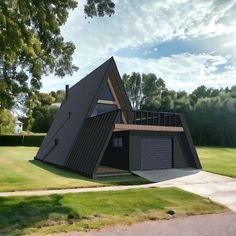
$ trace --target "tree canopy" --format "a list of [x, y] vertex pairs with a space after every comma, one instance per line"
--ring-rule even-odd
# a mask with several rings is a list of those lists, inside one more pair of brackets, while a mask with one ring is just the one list
[[[5, 1], [0, 1], [0, 95], [0, 108], [10, 108], [14, 105], [15, 99], [20, 93], [27, 93], [38, 90], [41, 86], [41, 78], [43, 74], [53, 73], [57, 76], [62, 77], [66, 74], [71, 74], [78, 69], [72, 62], [72, 56], [76, 46], [71, 42], [66, 42], [61, 34], [60, 27], [66, 23], [70, 10], [77, 8], [77, 1], [73, 0], [42, 0], [38, 1], [34, 0], [9, 0]], [[85, 15], [89, 17], [98, 16], [113, 15], [115, 4], [110, 0], [88, 0], [84, 8]]]
[[[228, 146], [236, 146], [236, 128], [235, 124], [236, 116], [236, 86], [232, 86], [231, 88], [220, 89], [208, 88], [203, 85], [196, 88], [193, 92], [189, 94], [185, 91], [179, 91], [169, 90], [162, 79], [158, 79], [157, 76], [151, 73], [140, 76], [138, 73], [132, 73], [131, 75], [123, 74], [123, 81], [129, 97], [134, 108], [140, 108], [143, 110], [147, 110], [169, 112], [177, 112], [184, 113], [188, 121], [188, 122], [192, 136], [196, 145], [205, 145]], [[139, 107], [135, 106], [139, 103]]]

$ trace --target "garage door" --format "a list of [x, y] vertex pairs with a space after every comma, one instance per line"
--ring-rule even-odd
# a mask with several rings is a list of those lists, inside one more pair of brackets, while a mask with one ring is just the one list
[[142, 138], [141, 141], [141, 169], [144, 170], [161, 169], [172, 168], [172, 140], [170, 139], [157, 139], [151, 138], [153, 139]]

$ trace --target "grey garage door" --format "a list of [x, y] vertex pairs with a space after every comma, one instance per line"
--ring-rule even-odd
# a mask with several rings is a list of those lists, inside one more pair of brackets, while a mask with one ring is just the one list
[[163, 169], [172, 168], [172, 140], [170, 139], [164, 139], [146, 138], [142, 138], [141, 141], [141, 168], [142, 170]]

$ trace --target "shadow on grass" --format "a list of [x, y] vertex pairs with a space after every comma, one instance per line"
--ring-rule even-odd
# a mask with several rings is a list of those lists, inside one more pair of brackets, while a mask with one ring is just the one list
[[88, 181], [92, 180], [88, 178], [80, 175], [74, 172], [66, 170], [48, 163], [44, 163], [40, 161], [36, 160], [29, 160], [29, 162], [41, 168], [59, 176], [65, 177], [66, 178], [70, 178], [84, 180], [90, 180]]
[[100, 177], [96, 179], [92, 179], [87, 177], [82, 176], [74, 172], [57, 167], [48, 163], [44, 163], [40, 161], [36, 160], [30, 160], [29, 162], [41, 168], [59, 176], [64, 177], [70, 179], [75, 179], [80, 180], [89, 181], [94, 183], [94, 185], [98, 184], [107, 185], [138, 185], [151, 183], [152, 181], [149, 180], [142, 177], [137, 176], [133, 175], [115, 176]]
[[38, 228], [49, 225], [61, 223], [69, 223], [73, 219], [79, 219], [79, 215], [75, 211], [68, 207], [61, 204], [60, 200], [64, 197], [60, 195], [51, 195], [46, 198], [45, 197], [41, 199], [36, 197], [28, 197], [23, 201], [15, 197], [11, 198], [6, 198], [0, 197], [0, 235], [22, 235], [25, 231], [25, 229], [33, 227], [34, 228]]

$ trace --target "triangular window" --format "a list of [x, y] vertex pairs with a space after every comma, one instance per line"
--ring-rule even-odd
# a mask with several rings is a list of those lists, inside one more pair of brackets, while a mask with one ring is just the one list
[[102, 94], [101, 94], [99, 99], [101, 100], [105, 100], [114, 101], [114, 99], [111, 91], [109, 87], [108, 83], [106, 83], [103, 89]]

